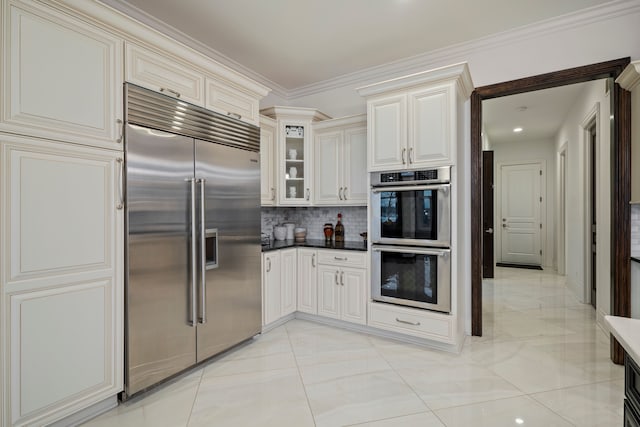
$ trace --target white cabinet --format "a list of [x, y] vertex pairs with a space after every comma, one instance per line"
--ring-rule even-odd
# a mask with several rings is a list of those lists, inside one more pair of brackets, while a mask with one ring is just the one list
[[262, 273], [263, 301], [263, 325], [267, 325], [277, 320], [281, 317], [281, 272], [280, 251], [271, 251], [263, 254]]
[[276, 204], [276, 179], [275, 175], [276, 155], [276, 121], [262, 115], [260, 118], [260, 151], [261, 173], [261, 206], [272, 206]]
[[317, 314], [318, 310], [317, 305], [317, 283], [318, 279], [317, 256], [317, 251], [314, 249], [302, 248], [298, 248], [298, 261], [297, 266], [298, 270], [297, 291], [298, 298], [297, 305], [297, 310], [303, 312], [311, 314]]
[[279, 205], [294, 206], [308, 206], [312, 204], [313, 196], [312, 180], [313, 174], [313, 157], [311, 127], [313, 122], [330, 118], [314, 109], [285, 107], [272, 107], [261, 111], [262, 114], [277, 120], [277, 192]]
[[12, 1], [2, 1], [4, 19], [2, 29], [4, 40], [2, 51], [2, 114], [0, 122], [0, 130], [9, 132], [113, 149], [122, 150], [122, 40], [114, 35], [46, 5], [46, 3]]
[[297, 251], [295, 248], [280, 250], [281, 262], [281, 317], [296, 312], [297, 302]]
[[366, 159], [367, 146], [366, 126], [366, 117], [362, 115], [320, 122], [314, 125], [314, 205], [367, 205], [367, 186]]
[[458, 138], [459, 116], [460, 107], [471, 94], [473, 87], [467, 64], [464, 63], [394, 79], [360, 88], [359, 93], [367, 98], [367, 112], [369, 148], [368, 167], [370, 171], [380, 171], [410, 169], [417, 169], [455, 164], [456, 160], [455, 146]]
[[0, 222], [2, 226], [0, 287], [2, 344], [1, 361], [4, 392], [2, 409], [4, 425], [46, 425], [112, 396], [122, 390], [123, 370], [123, 213], [120, 193], [122, 174], [120, 153], [77, 145], [44, 141], [0, 133]]
[[254, 125], [259, 126], [260, 122], [259, 113], [259, 100], [258, 98], [235, 87], [227, 83], [222, 82], [215, 78], [207, 77], [205, 81], [205, 106], [206, 108], [220, 113]]
[[329, 317], [355, 323], [366, 324], [367, 318], [366, 312], [367, 300], [367, 284], [366, 253], [358, 253], [347, 251], [318, 250], [318, 315]]
[[204, 85], [204, 74], [198, 72], [189, 64], [165, 52], [160, 53], [127, 41], [126, 46], [125, 77], [127, 81], [152, 90], [160, 92], [199, 106], [205, 106]]
[[263, 325], [267, 325], [272, 323], [287, 315], [296, 311], [297, 299], [297, 253], [295, 248], [265, 252], [263, 255], [263, 272], [262, 276], [263, 296]]

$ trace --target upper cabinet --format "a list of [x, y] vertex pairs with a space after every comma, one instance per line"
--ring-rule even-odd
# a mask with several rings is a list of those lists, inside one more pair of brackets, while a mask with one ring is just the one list
[[260, 116], [260, 152], [261, 174], [261, 206], [272, 206], [276, 204], [276, 178], [275, 174], [276, 170], [274, 166], [276, 163], [276, 121], [264, 116]]
[[367, 98], [368, 148], [368, 171], [400, 170], [452, 165], [456, 163], [455, 143], [458, 137], [459, 119], [459, 110], [473, 90], [473, 86], [467, 64], [462, 63], [455, 65], [415, 74], [359, 88], [359, 93]]
[[75, 18], [45, 3], [14, 1], [2, 1], [2, 27], [4, 43], [2, 47], [2, 97], [0, 130], [8, 132], [113, 149], [122, 150], [122, 39], [102, 29]]
[[631, 109], [634, 113], [631, 119], [632, 134], [631, 139], [631, 175], [632, 180], [631, 187], [631, 203], [635, 203], [640, 204], [640, 116], [637, 111], [640, 111], [640, 59], [630, 63], [615, 81], [626, 90], [631, 92]]
[[308, 206], [312, 204], [313, 196], [312, 181], [313, 173], [312, 123], [331, 118], [316, 110], [305, 108], [279, 107], [272, 107], [261, 111], [261, 113], [277, 120], [277, 155], [276, 168], [278, 201], [280, 205], [295, 206]]
[[366, 159], [367, 148], [366, 115], [360, 115], [337, 119], [328, 120], [314, 124], [314, 164], [313, 199], [315, 205], [367, 205], [367, 186]]
[[127, 81], [149, 89], [169, 95], [199, 106], [205, 106], [204, 85], [204, 75], [196, 71], [193, 67], [179, 59], [170, 55], [166, 52], [159, 53], [132, 43], [126, 43], [126, 60], [125, 77]]

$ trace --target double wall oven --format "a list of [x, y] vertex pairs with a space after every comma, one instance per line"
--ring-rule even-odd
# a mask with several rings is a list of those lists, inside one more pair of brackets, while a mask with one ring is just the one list
[[434, 169], [410, 171], [374, 173], [371, 177], [371, 211], [372, 271], [372, 300], [433, 310], [448, 313], [451, 309], [451, 200], [450, 166]]

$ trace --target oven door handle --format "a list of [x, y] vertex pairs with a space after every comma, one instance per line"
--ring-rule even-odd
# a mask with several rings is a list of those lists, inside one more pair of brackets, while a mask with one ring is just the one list
[[372, 187], [372, 193], [390, 192], [411, 191], [436, 190], [441, 190], [448, 191], [451, 184], [434, 184], [432, 185], [420, 185], [414, 186], [410, 185], [404, 186], [388, 186]]
[[408, 253], [412, 253], [424, 255], [433, 255], [441, 257], [446, 257], [450, 255], [450, 250], [446, 249], [435, 249], [425, 248], [411, 247], [395, 246], [391, 247], [387, 246], [381, 246], [373, 245], [371, 250], [378, 252]]

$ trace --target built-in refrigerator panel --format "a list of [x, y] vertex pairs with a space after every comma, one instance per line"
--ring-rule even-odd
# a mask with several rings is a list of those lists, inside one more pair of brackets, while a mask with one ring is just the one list
[[205, 141], [195, 140], [195, 175], [201, 192], [204, 187], [204, 226], [201, 232], [206, 238], [199, 246], [205, 252], [204, 261], [205, 286], [203, 295], [202, 283], [199, 284], [199, 315], [201, 322], [197, 329], [197, 360], [201, 361], [259, 333], [261, 329], [261, 297], [260, 276], [261, 249], [260, 240], [260, 176], [259, 153]]
[[127, 284], [126, 289], [126, 370], [125, 374], [126, 394], [131, 395], [191, 366], [196, 362], [196, 329], [192, 324], [191, 297], [190, 219], [191, 193], [189, 179], [193, 177], [194, 159], [194, 139], [128, 124], [126, 130], [126, 243]]

